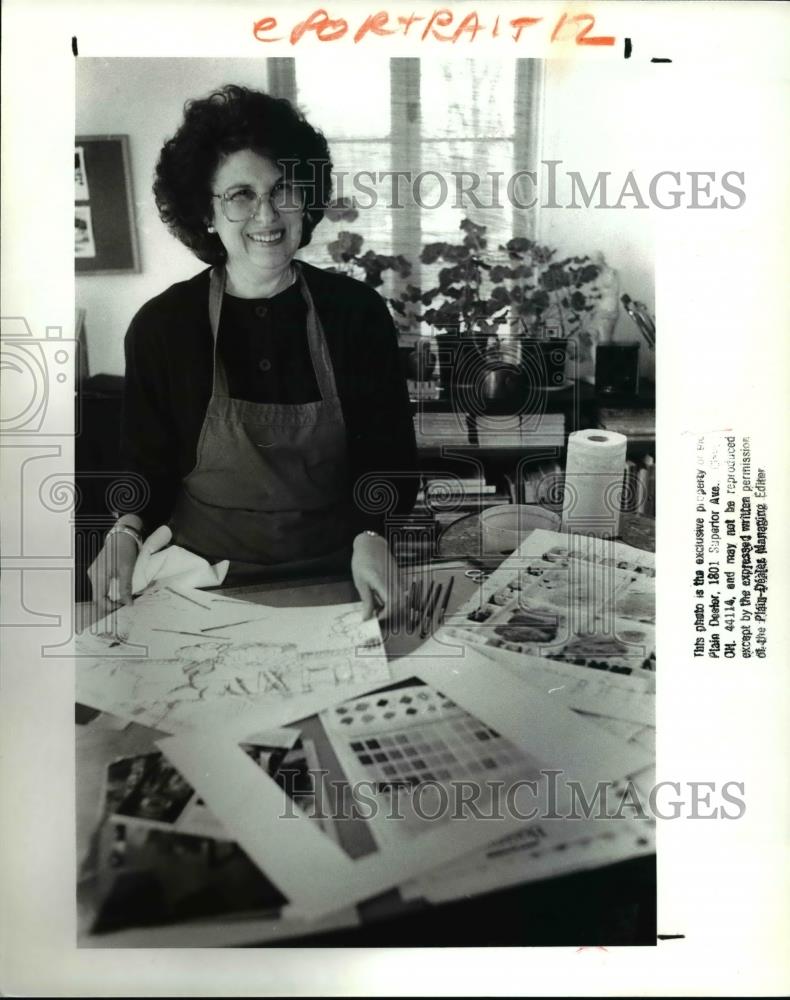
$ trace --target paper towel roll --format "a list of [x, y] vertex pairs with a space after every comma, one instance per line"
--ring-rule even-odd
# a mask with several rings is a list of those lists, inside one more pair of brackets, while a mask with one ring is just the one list
[[627, 439], [623, 434], [597, 429], [589, 429], [570, 433], [568, 441], [561, 530], [574, 533], [613, 537], [618, 534]]

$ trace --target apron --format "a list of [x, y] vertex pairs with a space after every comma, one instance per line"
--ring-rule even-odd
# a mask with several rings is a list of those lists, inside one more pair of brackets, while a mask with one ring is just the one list
[[348, 571], [352, 538], [352, 509], [345, 426], [323, 328], [298, 263], [294, 262], [297, 280], [307, 307], [307, 333], [309, 349], [319, 391], [320, 400], [301, 404], [261, 404], [229, 397], [227, 377], [217, 348], [225, 269], [213, 269], [210, 276], [209, 313], [213, 343], [213, 371], [212, 392], [198, 442], [195, 468], [183, 479], [172, 517], [173, 542], [212, 561], [230, 559], [232, 576], [245, 576], [265, 567], [291, 568], [300, 571]]

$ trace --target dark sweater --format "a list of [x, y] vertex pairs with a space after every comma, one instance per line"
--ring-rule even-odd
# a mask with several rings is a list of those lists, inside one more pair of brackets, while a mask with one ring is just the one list
[[[150, 498], [139, 512], [146, 533], [168, 521], [181, 481], [195, 466], [197, 444], [211, 392], [212, 340], [208, 316], [209, 269], [174, 285], [142, 306], [131, 322], [125, 341], [126, 368], [121, 447], [125, 469], [142, 475], [150, 487]], [[303, 272], [324, 329], [346, 426], [352, 487], [364, 474], [377, 473], [394, 489], [395, 508], [386, 511], [358, 509], [358, 529], [381, 530], [384, 513], [402, 515], [411, 511], [417, 490], [416, 451], [410, 402], [399, 364], [396, 332], [384, 301], [373, 289], [351, 278], [302, 264]], [[319, 398], [307, 344], [304, 303], [296, 285], [268, 300], [246, 300], [224, 295], [218, 345], [228, 377], [230, 396], [262, 403], [299, 403]]]

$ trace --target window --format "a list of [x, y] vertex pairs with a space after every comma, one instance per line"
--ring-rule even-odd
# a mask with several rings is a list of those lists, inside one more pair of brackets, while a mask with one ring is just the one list
[[[354, 200], [359, 210], [356, 219], [329, 218], [316, 229], [311, 245], [299, 253], [304, 259], [324, 268], [335, 264], [327, 248], [343, 230], [363, 236], [363, 248], [386, 254], [403, 254], [414, 266], [409, 281], [420, 285], [420, 252], [424, 243], [461, 240], [460, 222], [466, 217], [486, 228], [491, 252], [513, 235], [532, 235], [532, 220], [525, 212], [514, 209], [507, 195], [507, 181], [517, 170], [534, 169], [537, 159], [535, 107], [539, 104], [540, 66], [539, 60], [378, 58], [352, 51], [342, 58], [319, 52], [306, 59], [270, 59], [270, 86], [277, 85], [328, 138], [335, 167], [335, 196]], [[382, 291], [386, 294], [399, 279], [387, 273]], [[392, 171], [406, 173], [398, 179]]]

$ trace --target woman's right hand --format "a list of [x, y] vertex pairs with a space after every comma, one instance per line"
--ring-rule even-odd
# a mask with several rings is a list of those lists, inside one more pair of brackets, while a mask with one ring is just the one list
[[[97, 619], [104, 617], [120, 605], [128, 605], [132, 603], [132, 576], [138, 553], [138, 546], [133, 536], [123, 532], [115, 532], [107, 535], [102, 549], [87, 572], [92, 586], [92, 601]], [[117, 582], [113, 588], [113, 581]]]

